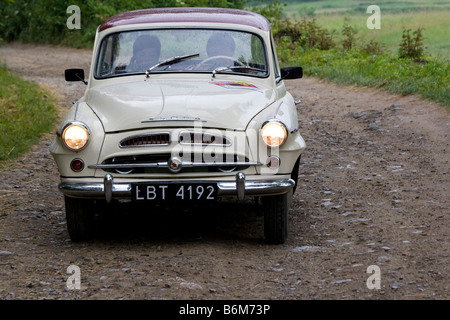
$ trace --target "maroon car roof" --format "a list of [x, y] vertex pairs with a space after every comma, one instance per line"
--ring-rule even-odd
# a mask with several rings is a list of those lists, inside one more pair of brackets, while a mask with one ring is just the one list
[[131, 11], [118, 14], [107, 19], [99, 26], [98, 31], [102, 31], [112, 27], [136, 24], [148, 23], [181, 22], [212, 22], [237, 24], [251, 26], [266, 31], [270, 31], [270, 24], [266, 18], [258, 14], [251, 12], [237, 9], [217, 8], [180, 8], [168, 8], [146, 9]]

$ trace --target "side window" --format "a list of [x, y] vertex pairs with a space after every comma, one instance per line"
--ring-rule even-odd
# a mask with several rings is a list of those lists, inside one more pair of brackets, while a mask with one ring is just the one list
[[265, 48], [260, 38], [254, 35], [252, 35], [251, 42], [251, 53], [249, 61], [249, 63], [252, 67], [259, 68], [263, 70], [268, 71], [268, 68], [265, 55]]
[[273, 35], [271, 38], [271, 44], [272, 52], [273, 62], [275, 73], [275, 78], [277, 82], [278, 83], [281, 79], [280, 71], [277, 58], [276, 49], [275, 50]]
[[96, 71], [96, 75], [101, 77], [106, 76], [111, 74], [115, 56], [114, 52], [116, 45], [117, 40], [115, 36], [111, 36], [104, 40], [103, 41], [100, 50], [98, 60], [99, 58], [99, 62], [97, 65]]
[[275, 53], [273, 57], [274, 58], [274, 62], [275, 74], [275, 78], [277, 79], [281, 77], [280, 74], [278, 63], [277, 59], [276, 58]]

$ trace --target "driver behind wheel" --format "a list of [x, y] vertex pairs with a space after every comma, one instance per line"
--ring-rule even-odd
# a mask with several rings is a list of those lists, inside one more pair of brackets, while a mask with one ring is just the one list
[[208, 40], [206, 49], [210, 62], [208, 65], [211, 65], [213, 69], [220, 67], [231, 67], [235, 65], [234, 61], [235, 43], [232, 37], [225, 33], [214, 33]]

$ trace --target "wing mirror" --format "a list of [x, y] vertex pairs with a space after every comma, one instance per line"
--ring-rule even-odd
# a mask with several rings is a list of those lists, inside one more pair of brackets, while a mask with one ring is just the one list
[[281, 78], [284, 79], [297, 79], [302, 78], [303, 74], [303, 72], [302, 67], [285, 67], [280, 70], [281, 72]]
[[66, 69], [65, 72], [65, 80], [71, 82], [81, 81], [85, 84], [87, 85], [89, 83], [83, 78], [85, 77], [83, 69]]

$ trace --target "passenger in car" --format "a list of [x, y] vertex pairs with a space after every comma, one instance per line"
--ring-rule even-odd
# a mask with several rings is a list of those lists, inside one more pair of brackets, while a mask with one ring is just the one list
[[144, 72], [151, 67], [157, 64], [159, 60], [161, 49], [161, 45], [160, 41], [156, 36], [146, 35], [140, 35], [135, 41], [133, 47], [133, 55], [128, 66], [127, 71], [130, 72]]

